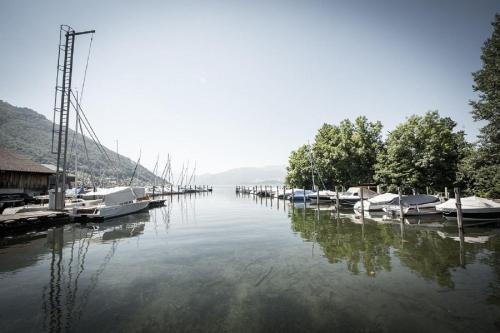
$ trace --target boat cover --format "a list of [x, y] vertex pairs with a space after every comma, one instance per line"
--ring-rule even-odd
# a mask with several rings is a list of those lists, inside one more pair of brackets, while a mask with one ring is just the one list
[[132, 189], [136, 198], [142, 198], [146, 196], [146, 189], [143, 187], [133, 187]]
[[[500, 204], [492, 200], [473, 196], [461, 198], [462, 209], [470, 209], [491, 208], [500, 208]], [[456, 199], [450, 199], [442, 204], [436, 206], [436, 210], [443, 210], [452, 211], [456, 210]]]
[[[341, 199], [344, 198], [359, 197], [360, 199], [361, 195], [360, 187], [349, 187], [348, 190], [340, 195]], [[368, 188], [363, 188], [363, 198], [367, 199], [370, 198], [377, 196], [378, 194]], [[353, 194], [357, 194], [356, 196]]]
[[374, 203], [378, 203], [391, 202], [389, 201], [396, 199], [394, 198], [398, 198], [398, 194], [390, 193], [384, 193], [368, 199], [369, 202]]
[[120, 205], [121, 204], [132, 202], [135, 198], [134, 192], [133, 192], [132, 188], [128, 187], [123, 187], [119, 188], [114, 188], [114, 191], [111, 192], [105, 195], [104, 196], [104, 201], [106, 206]]
[[[406, 196], [403, 196], [401, 200], [402, 204], [406, 206], [415, 205], [420, 205], [437, 202], [439, 201], [439, 198], [435, 196], [431, 195], [410, 195]], [[399, 205], [399, 197], [395, 197], [390, 203], [392, 205]]]

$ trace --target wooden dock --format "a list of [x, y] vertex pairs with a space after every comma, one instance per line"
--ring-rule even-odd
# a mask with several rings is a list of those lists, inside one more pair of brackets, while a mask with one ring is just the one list
[[25, 231], [31, 229], [46, 228], [65, 224], [70, 222], [69, 213], [65, 212], [45, 210], [47, 211], [39, 211], [19, 213], [8, 215], [0, 215], [0, 234], [3, 234], [21, 231]]

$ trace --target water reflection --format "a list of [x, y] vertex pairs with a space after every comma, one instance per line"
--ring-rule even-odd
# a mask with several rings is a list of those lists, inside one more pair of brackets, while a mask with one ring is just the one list
[[[438, 221], [395, 220], [376, 214], [358, 216], [347, 210], [336, 211], [334, 206], [313, 206], [269, 199], [252, 197], [236, 196], [229, 190], [227, 194], [169, 197], [165, 207], [99, 224], [83, 226], [71, 225], [28, 237], [12, 239], [0, 244], [0, 317], [5, 331], [19, 332], [32, 331], [68, 332], [113, 331], [334, 331], [395, 331], [406, 326], [408, 331], [493, 331], [498, 317], [500, 289], [500, 241], [497, 228], [471, 228], [460, 234], [456, 228], [443, 227]], [[12, 285], [23, 285], [13, 292]]]
[[442, 229], [412, 227], [419, 224], [436, 225], [437, 221], [430, 219], [404, 220], [404, 223], [394, 223], [398, 220], [388, 219], [382, 215], [357, 215], [346, 213], [334, 214], [325, 214], [321, 211], [305, 209], [296, 204], [295, 209], [289, 211], [293, 230], [301, 235], [305, 240], [318, 243], [329, 263], [345, 263], [347, 270], [356, 275], [361, 273], [374, 277], [381, 271], [391, 271], [396, 259], [398, 263], [424, 278], [435, 281], [442, 287], [454, 288], [455, 284], [452, 272], [457, 268], [465, 268], [467, 264], [476, 261], [477, 255], [483, 250], [488, 248], [489, 241], [498, 234], [497, 229], [467, 230], [467, 236], [460, 234], [457, 228], [440, 228]]
[[[43, 325], [44, 331], [53, 332], [68, 332], [72, 330], [72, 325], [80, 320], [83, 313], [87, 306], [89, 299], [99, 282], [99, 279], [114, 256], [118, 247], [120, 239], [126, 238], [137, 237], [144, 232], [145, 225], [150, 219], [149, 212], [127, 216], [119, 220], [113, 220], [100, 224], [91, 224], [82, 226], [74, 225], [69, 228], [55, 228], [47, 230], [46, 247], [50, 250], [49, 277], [48, 283], [42, 289], [42, 309], [44, 320]], [[86, 261], [90, 246], [92, 242], [106, 243], [107, 249], [98, 260], [99, 264], [96, 269], [86, 275], [84, 286], [80, 284], [82, 277], [86, 272]], [[92, 258], [94, 268], [96, 265], [96, 258]]]

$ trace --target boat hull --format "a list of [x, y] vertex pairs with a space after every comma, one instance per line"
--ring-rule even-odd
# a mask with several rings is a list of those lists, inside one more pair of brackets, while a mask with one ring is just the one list
[[75, 211], [72, 215], [76, 217], [92, 219], [109, 219], [121, 216], [132, 214], [143, 210], [148, 208], [150, 201], [148, 200], [144, 200], [123, 205], [107, 206], [102, 206], [90, 207], [83, 209], [75, 209]]
[[[496, 211], [462, 211], [462, 219], [465, 221], [500, 221], [500, 210]], [[457, 211], [443, 211], [443, 216], [448, 220], [457, 221]]]
[[340, 198], [339, 200], [339, 204], [345, 206], [354, 206], [359, 200], [360, 202], [360, 198]]
[[96, 215], [100, 216], [106, 219], [127, 215], [140, 211], [144, 209], [147, 209], [149, 205], [149, 201], [139, 201], [141, 202], [136, 202], [125, 205], [110, 206], [106, 207], [100, 208], [98, 213]]
[[[436, 206], [440, 202], [434, 202], [432, 203], [428, 203], [420, 205], [403, 206], [403, 212], [404, 216], [414, 216], [431, 215], [440, 214], [441, 212], [436, 210]], [[383, 210], [389, 213], [396, 215], [400, 215], [400, 205], [388, 205], [383, 208]]]

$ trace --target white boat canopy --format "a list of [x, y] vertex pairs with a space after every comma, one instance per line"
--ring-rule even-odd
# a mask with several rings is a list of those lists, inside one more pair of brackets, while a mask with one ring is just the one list
[[374, 203], [380, 203], [389, 202], [394, 199], [397, 198], [398, 198], [398, 194], [390, 193], [384, 193], [368, 199], [369, 202]]
[[[439, 198], [435, 196], [431, 195], [425, 195], [421, 194], [423, 195], [414, 195], [402, 196], [401, 201], [402, 205], [408, 206], [415, 205], [420, 205], [437, 202], [439, 201]], [[399, 198], [397, 197], [391, 201], [392, 206], [393, 205], [399, 205]]]
[[[500, 208], [500, 204], [492, 200], [473, 196], [461, 198], [462, 209], [481, 209], [496, 208]], [[449, 199], [449, 200], [435, 207], [440, 211], [446, 210], [444, 211], [452, 211], [456, 210], [456, 199]]]

